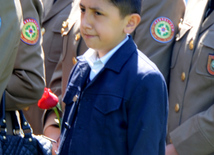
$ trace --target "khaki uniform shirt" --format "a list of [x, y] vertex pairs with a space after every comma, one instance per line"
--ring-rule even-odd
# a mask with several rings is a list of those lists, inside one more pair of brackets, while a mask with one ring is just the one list
[[[45, 55], [45, 63], [46, 83], [46, 87], [49, 87], [50, 80], [57, 64], [59, 60], [59, 58], [62, 52], [62, 41], [63, 39], [61, 35], [62, 22], [67, 19], [71, 9], [71, 4], [72, 0], [57, 0], [52, 6], [52, 7], [43, 19], [42, 22], [43, 45], [43, 47]], [[43, 130], [42, 121], [41, 123], [44, 110], [41, 110], [36, 104], [31, 106], [30, 106], [28, 110], [24, 112], [27, 117], [29, 122], [33, 128], [35, 134], [42, 134]], [[50, 0], [49, 3], [53, 3]]]
[[140, 50], [152, 60], [157, 66], [161, 72], [164, 76], [167, 83], [169, 82], [169, 78], [170, 60], [173, 46], [176, 34], [178, 30], [178, 23], [181, 17], [183, 17], [184, 12], [185, 8], [185, 4], [183, 0], [143, 0], [142, 3], [141, 18], [141, 22], [132, 35], [134, 40], [137, 45], [139, 50]]
[[68, 18], [71, 8], [72, 0], [57, 0], [43, 20], [42, 25], [44, 31], [45, 29], [45, 32], [43, 36], [43, 47], [45, 54], [45, 67], [47, 68], [46, 71], [46, 84], [48, 88], [49, 86], [49, 85], [52, 75], [57, 64], [59, 60], [60, 56], [62, 52], [62, 46], [63, 38], [61, 35], [61, 30], [63, 21], [64, 21]]
[[6, 110], [15, 110], [24, 108], [30, 105], [36, 104], [41, 97], [43, 93], [45, 85], [44, 61], [44, 55], [42, 47], [41, 25], [42, 9], [42, 4], [40, 0], [20, 0], [23, 12], [23, 22], [24, 24], [22, 29], [21, 36], [19, 36], [20, 42], [16, 59], [14, 66], [12, 75], [6, 89]]
[[20, 2], [19, 0], [10, 0], [6, 2], [4, 0], [0, 0], [0, 56], [0, 85], [0, 97], [1, 97], [6, 87], [12, 73], [13, 68], [20, 40], [21, 29], [22, 23], [22, 12]]
[[169, 110], [168, 129], [169, 133], [168, 138], [168, 142], [170, 138], [178, 153], [182, 155], [203, 155], [214, 154], [214, 81], [214, 11], [203, 21], [207, 7], [207, 0], [189, 0], [187, 6], [183, 21], [179, 24], [180, 30], [177, 36], [173, 51], [171, 66], [169, 93]]

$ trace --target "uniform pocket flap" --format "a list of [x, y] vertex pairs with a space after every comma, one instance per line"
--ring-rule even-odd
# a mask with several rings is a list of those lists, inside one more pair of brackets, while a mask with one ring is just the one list
[[101, 96], [97, 96], [96, 98], [96, 101], [95, 108], [104, 114], [106, 114], [110, 113], [119, 109], [122, 101], [122, 99], [118, 97], [108, 96], [104, 96], [105, 95]]
[[205, 46], [209, 47], [213, 49], [214, 49], [214, 41], [213, 43], [214, 39], [214, 30], [210, 30], [207, 34], [205, 38], [203, 39], [201, 43]]

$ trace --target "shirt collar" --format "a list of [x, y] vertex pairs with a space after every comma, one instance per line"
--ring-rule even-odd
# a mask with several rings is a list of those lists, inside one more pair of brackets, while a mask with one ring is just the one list
[[90, 48], [85, 52], [83, 56], [84, 56], [85, 59], [88, 63], [91, 68], [93, 66], [95, 62], [100, 61], [103, 63], [104, 66], [107, 62], [118, 49], [129, 39], [128, 35], [127, 34], [126, 38], [115, 47], [107, 53], [107, 54], [100, 58], [98, 58], [98, 54], [97, 51], [94, 50]]

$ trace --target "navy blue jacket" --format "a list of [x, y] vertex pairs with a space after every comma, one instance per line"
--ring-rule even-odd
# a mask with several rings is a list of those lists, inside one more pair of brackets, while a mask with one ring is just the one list
[[97, 76], [86, 86], [85, 82], [89, 74], [90, 68], [84, 58], [80, 57], [78, 62], [71, 72], [66, 92], [64, 98], [66, 105], [62, 126], [62, 130], [61, 141], [59, 149], [60, 154], [83, 155], [165, 155], [165, 146], [166, 128], [168, 109], [167, 90], [164, 79], [162, 75], [154, 64], [138, 49], [130, 36], [129, 40], [117, 50]]

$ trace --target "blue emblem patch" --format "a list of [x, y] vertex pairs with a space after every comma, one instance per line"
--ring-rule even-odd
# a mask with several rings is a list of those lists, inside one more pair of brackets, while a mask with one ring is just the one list
[[209, 54], [208, 58], [207, 67], [207, 71], [212, 75], [214, 75], [214, 54]]

